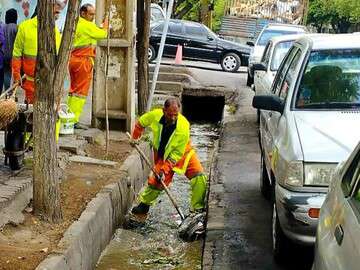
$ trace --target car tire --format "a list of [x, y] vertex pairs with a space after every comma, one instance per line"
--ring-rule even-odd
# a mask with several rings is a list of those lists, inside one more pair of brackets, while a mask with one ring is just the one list
[[261, 193], [265, 199], [270, 200], [271, 198], [271, 186], [270, 182], [265, 165], [265, 163], [263, 155], [261, 155], [260, 170], [260, 189]]
[[156, 52], [153, 46], [151, 45], [149, 45], [148, 52], [148, 60], [149, 62], [153, 62], [155, 60], [156, 56]]
[[273, 254], [275, 261], [280, 262], [282, 262], [286, 257], [289, 253], [290, 244], [289, 240], [285, 235], [282, 229], [281, 228], [279, 220], [277, 213], [276, 204], [274, 201], [273, 205], [272, 226], [272, 238]]
[[241, 60], [239, 56], [235, 53], [227, 53], [222, 57], [221, 62], [221, 66], [223, 70], [223, 71], [230, 72], [236, 72], [239, 68], [241, 65]]

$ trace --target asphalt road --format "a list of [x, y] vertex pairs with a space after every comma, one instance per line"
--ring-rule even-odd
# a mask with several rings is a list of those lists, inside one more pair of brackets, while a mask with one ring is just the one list
[[212, 69], [204, 70], [204, 65], [201, 69], [191, 68], [192, 73], [204, 84], [225, 84], [229, 87], [233, 86], [240, 93], [238, 102], [239, 108], [235, 115], [228, 115], [225, 119], [216, 162], [214, 176], [211, 183], [211, 190], [209, 200], [209, 214], [208, 231], [204, 255], [203, 269], [241, 269], [250, 270], [254, 269], [269, 270], [311, 270], [312, 258], [312, 250], [307, 248], [295, 247], [286, 261], [280, 264], [275, 262], [272, 256], [271, 223], [271, 204], [262, 197], [259, 189], [260, 163], [260, 151], [258, 143], [258, 126], [256, 122], [256, 112], [251, 106], [253, 92], [246, 85], [246, 72], [232, 73], [226, 73]]

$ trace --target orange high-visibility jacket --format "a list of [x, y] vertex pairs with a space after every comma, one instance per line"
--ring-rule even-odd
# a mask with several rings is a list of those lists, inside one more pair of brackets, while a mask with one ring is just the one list
[[[26, 79], [33, 81], [35, 76], [36, 61], [37, 53], [38, 38], [37, 31], [37, 27], [38, 21], [36, 16], [32, 19], [26, 20], [19, 25], [18, 30], [14, 44], [13, 52], [12, 65], [12, 71], [14, 80], [19, 80], [21, 76], [20, 73], [22, 68], [26, 76]], [[61, 37], [59, 30], [55, 26], [56, 49], [57, 53], [60, 47]]]
[[106, 29], [99, 28], [95, 23], [88, 21], [81, 17], [80, 17], [77, 25], [73, 45], [72, 56], [76, 56], [80, 57], [82, 56], [95, 57], [95, 51], [97, 40], [104, 39], [107, 37], [107, 33]]

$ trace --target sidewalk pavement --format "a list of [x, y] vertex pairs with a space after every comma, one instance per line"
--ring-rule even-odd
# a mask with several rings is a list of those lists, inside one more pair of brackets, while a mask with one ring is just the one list
[[213, 174], [210, 181], [209, 206], [207, 229], [203, 262], [203, 269], [243, 269], [247, 270], [258, 269], [280, 269], [273, 261], [271, 250], [271, 206], [261, 195], [259, 188], [260, 153], [258, 143], [256, 117], [256, 111], [251, 107], [253, 92], [245, 84], [245, 80], [242, 80], [239, 95], [239, 108], [236, 114], [225, 117], [219, 142], [218, 153], [215, 159]]

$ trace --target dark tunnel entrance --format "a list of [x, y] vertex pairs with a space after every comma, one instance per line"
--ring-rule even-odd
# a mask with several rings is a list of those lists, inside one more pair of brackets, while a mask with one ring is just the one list
[[225, 104], [225, 96], [197, 96], [183, 95], [182, 98], [183, 113], [186, 118], [193, 122], [203, 121], [206, 122], [218, 122], [222, 120], [223, 116], [223, 112]]

